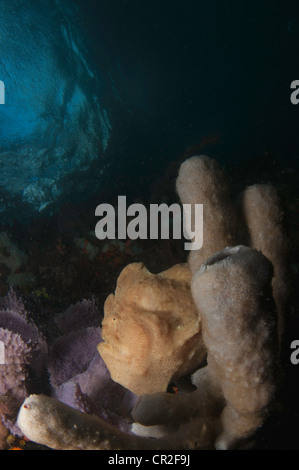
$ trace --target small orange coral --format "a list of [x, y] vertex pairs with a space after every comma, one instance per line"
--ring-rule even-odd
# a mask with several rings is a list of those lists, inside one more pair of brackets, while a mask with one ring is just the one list
[[104, 310], [105, 314], [102, 327], [102, 335], [104, 342], [99, 344], [98, 349], [110, 372], [113, 380], [121, 384], [138, 395], [166, 390], [169, 383], [172, 379], [182, 376], [195, 369], [203, 359], [205, 351], [201, 337], [201, 320], [192, 298], [190, 289], [191, 273], [187, 264], [176, 265], [164, 272], [157, 274], [151, 274], [142, 263], [131, 263], [121, 273], [118, 279], [115, 295], [111, 294], [106, 300]]

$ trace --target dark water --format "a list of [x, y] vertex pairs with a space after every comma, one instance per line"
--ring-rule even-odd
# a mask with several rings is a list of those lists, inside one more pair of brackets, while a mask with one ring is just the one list
[[[205, 153], [226, 165], [236, 162], [240, 167], [247, 158], [261, 159], [264, 155], [280, 160], [287, 167], [297, 165], [299, 145], [297, 137], [298, 119], [298, 106], [290, 103], [291, 83], [295, 80], [298, 68], [299, 26], [297, 1], [254, 1], [242, 6], [236, 1], [154, 1], [148, 2], [133, 0], [76, 0], [65, 4], [64, 13], [58, 11], [53, 18], [46, 14], [50, 7], [48, 0], [43, 0], [38, 10], [32, 4], [32, 25], [25, 59], [17, 48], [26, 40], [14, 33], [12, 52], [5, 59], [1, 78], [8, 81], [12, 74], [16, 84], [23, 79], [18, 69], [24, 67], [30, 78], [22, 85], [27, 91], [36, 74], [48, 67], [57, 83], [66, 104], [57, 108], [60, 95], [51, 98], [47, 76], [41, 75], [42, 88], [37, 98], [29, 93], [32, 105], [25, 111], [21, 100], [12, 110], [13, 120], [9, 122], [0, 115], [0, 124], [11, 133], [11, 150], [18, 152], [19, 145], [25, 143], [13, 138], [14, 123], [28, 133], [32, 122], [50, 127], [42, 138], [47, 141], [48, 159], [34, 157], [43, 145], [37, 135], [29, 151], [23, 148], [19, 159], [9, 157], [13, 161], [0, 182], [2, 216], [30, 218], [30, 203], [36, 215], [50, 215], [67, 200], [79, 201], [115, 186], [128, 194], [133, 191], [135, 197], [144, 197], [151, 193], [157, 179], [174, 164], [193, 154]], [[83, 115], [81, 124], [71, 134], [63, 161], [69, 160], [69, 167], [58, 159], [54, 151], [66, 145], [59, 131], [73, 88], [79, 83], [86, 95], [91, 88], [85, 77], [79, 81], [68, 49], [57, 44], [54, 38], [61, 34], [59, 28], [69, 30], [68, 45], [75, 59], [79, 55], [90, 67], [99, 85], [88, 95], [90, 116], [95, 112], [94, 103], [99, 98], [101, 109], [107, 112], [110, 128], [107, 148], [103, 150], [103, 130], [99, 124], [91, 128], [88, 122], [88, 111]], [[43, 48], [35, 50], [38, 26], [47, 16], [45, 43], [54, 40], [55, 59], [63, 74], [57, 77], [49, 65], [53, 57], [43, 55]], [[94, 142], [97, 126], [99, 138], [98, 158], [90, 157], [95, 151], [75, 136], [83, 130], [87, 142]], [[11, 106], [15, 94], [21, 91], [14, 85], [7, 89], [7, 109]], [[86, 37], [85, 47], [78, 52], [77, 34]], [[31, 57], [40, 56], [40, 70], [33, 70]], [[69, 20], [71, 9], [67, 5], [77, 6], [77, 19]], [[19, 54], [17, 65], [12, 67], [10, 57]], [[72, 107], [80, 102], [80, 96], [71, 101]], [[15, 182], [12, 167], [16, 169], [19, 182]], [[11, 214], [10, 206], [15, 206], [19, 214]], [[88, 149], [86, 158], [79, 155], [82, 146], [81, 154]], [[68, 88], [63, 89], [63, 80], [68, 81]], [[30, 7], [25, 12], [30, 21]]]
[[201, 149], [225, 162], [235, 160], [239, 161], [249, 156], [255, 156], [272, 149], [282, 160], [296, 159], [298, 154], [298, 108], [290, 103], [290, 84], [296, 77], [298, 62], [299, 30], [298, 5], [294, 2], [253, 1], [245, 5], [233, 1], [185, 2], [144, 2], [130, 1], [116, 2], [88, 0], [79, 4], [82, 10], [82, 21], [95, 45], [94, 53], [101, 55], [101, 45], [105, 43], [107, 59], [111, 67], [118, 67], [129, 86], [124, 95], [132, 111], [132, 128], [127, 141], [127, 163], [138, 172], [141, 159], [149, 172], [183, 152], [190, 146], [198, 144], [211, 136], [212, 144]]

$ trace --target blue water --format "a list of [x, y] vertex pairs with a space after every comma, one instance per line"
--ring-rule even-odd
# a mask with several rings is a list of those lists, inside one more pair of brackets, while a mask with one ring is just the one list
[[[276, 157], [293, 163], [297, 161], [299, 146], [297, 135], [299, 110], [290, 101], [290, 83], [297, 78], [298, 64], [299, 22], [295, 2], [254, 1], [242, 6], [236, 1], [156, 1], [146, 2], [134, 0], [85, 0], [29, 3], [21, 0], [2, 0], [0, 7], [0, 78], [5, 84], [5, 104], [0, 107], [0, 153], [4, 163], [0, 184], [6, 190], [6, 198], [22, 203], [33, 215], [52, 210], [68, 198], [78, 199], [111, 185], [115, 178], [127, 178], [127, 187], [145, 188], [174, 160], [192, 147], [225, 163], [274, 152]], [[0, 210], [5, 214], [9, 208], [2, 203]]]

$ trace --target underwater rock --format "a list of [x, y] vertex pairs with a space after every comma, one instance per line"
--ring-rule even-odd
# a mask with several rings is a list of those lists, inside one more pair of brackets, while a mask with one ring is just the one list
[[11, 274], [15, 273], [18, 270], [26, 263], [28, 258], [26, 254], [15, 245], [10, 239], [7, 232], [0, 232], [0, 263], [5, 265], [10, 270]]
[[7, 233], [8, 232], [0, 232], [0, 264], [4, 265], [11, 273], [3, 277], [8, 287], [9, 286], [19, 287], [23, 289], [31, 289], [35, 284], [36, 280], [35, 276], [31, 273], [27, 272], [20, 272], [26, 263], [27, 263], [28, 257], [16, 244], [11, 241]]
[[104, 307], [104, 319], [102, 325], [102, 334], [104, 342], [99, 343], [98, 349], [110, 372], [113, 380], [123, 385], [137, 395], [165, 391], [171, 380], [182, 376], [196, 369], [205, 356], [205, 349], [201, 337], [201, 321], [192, 299], [190, 287], [191, 272], [186, 264], [176, 265], [169, 269], [158, 274], [150, 273], [142, 263], [132, 263], [123, 269], [118, 279], [115, 295], [111, 294], [106, 300]]
[[36, 277], [31, 273], [28, 272], [24, 273], [19, 273], [11, 274], [7, 276], [6, 281], [8, 286], [12, 286], [20, 288], [24, 293], [24, 291], [28, 292], [28, 291], [33, 289], [36, 284]]
[[74, 241], [75, 246], [82, 252], [86, 254], [88, 257], [90, 261], [91, 261], [95, 259], [99, 252], [99, 248], [93, 245], [90, 241], [85, 238], [75, 238]]
[[[0, 176], [1, 196], [0, 211], [3, 216], [13, 210], [18, 219], [42, 212], [69, 192], [74, 191], [82, 193], [89, 190], [88, 170], [95, 159], [103, 155], [108, 145], [111, 127], [107, 109], [102, 102], [103, 75], [94, 71], [78, 20], [78, 12], [72, 1], [65, 0], [59, 1], [42, 0], [38, 2], [28, 2], [24, 0], [2, 0], [0, 4], [0, 44], [1, 54], [0, 61], [1, 79], [5, 84], [5, 104], [1, 106], [0, 121], [0, 152], [1, 172]], [[73, 176], [80, 171], [80, 181]]]
[[20, 431], [18, 427], [14, 424], [18, 415], [20, 405], [13, 397], [5, 396], [0, 396], [0, 450], [7, 449], [7, 442], [6, 438], [7, 438], [10, 432], [15, 432], [16, 434]]

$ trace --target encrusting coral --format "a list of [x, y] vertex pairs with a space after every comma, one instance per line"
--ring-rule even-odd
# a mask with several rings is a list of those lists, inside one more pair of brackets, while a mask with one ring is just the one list
[[106, 300], [104, 308], [104, 319], [102, 325], [102, 335], [104, 342], [100, 343], [98, 349], [110, 372], [113, 380], [121, 384], [137, 395], [165, 391], [170, 381], [195, 370], [203, 359], [205, 355], [205, 349], [201, 337], [201, 320], [192, 298], [190, 285], [191, 273], [187, 264], [176, 265], [161, 273], [156, 274], [150, 273], [142, 263], [131, 263], [121, 273], [118, 279], [115, 294], [111, 294]]
[[[251, 201], [249, 189], [245, 190], [239, 209], [231, 200], [226, 175], [215, 162], [207, 157], [192, 157], [182, 164], [177, 181], [177, 189], [183, 204], [203, 204], [203, 247], [189, 254], [189, 268], [184, 265], [184, 275], [178, 274], [182, 268], [175, 267], [157, 275], [148, 272], [143, 264], [134, 263], [126, 267], [119, 277], [115, 295], [110, 295], [106, 302], [102, 333], [104, 341], [100, 343], [99, 350], [114, 378], [140, 396], [132, 412], [134, 424], [129, 434], [112, 427], [103, 420], [71, 408], [54, 398], [34, 395], [27, 398], [20, 409], [18, 423], [21, 429], [28, 438], [57, 449], [197, 449], [206, 448], [229, 449], [253, 435], [262, 424], [270, 411], [275, 394], [276, 386], [278, 340], [276, 307], [272, 294], [272, 287], [279, 314], [283, 316], [286, 299], [285, 236], [281, 222], [279, 203], [268, 186]], [[175, 394], [163, 392], [170, 381], [189, 373], [197, 390]], [[207, 352], [207, 365], [192, 373]], [[133, 434], [150, 435], [163, 437], [151, 439]], [[275, 236], [269, 239], [269, 228]]]

